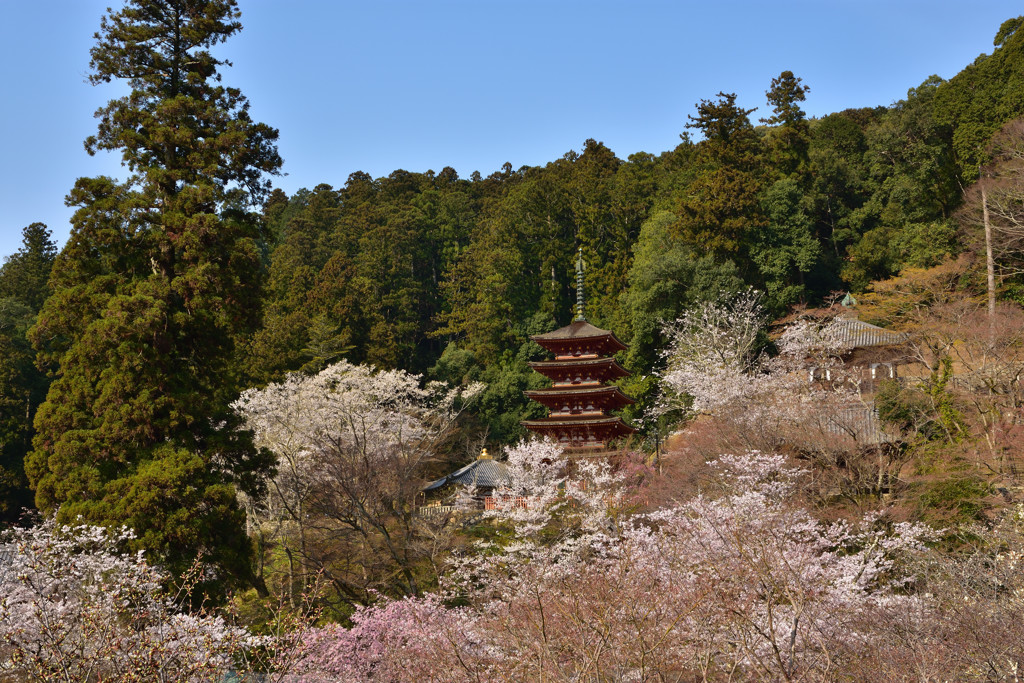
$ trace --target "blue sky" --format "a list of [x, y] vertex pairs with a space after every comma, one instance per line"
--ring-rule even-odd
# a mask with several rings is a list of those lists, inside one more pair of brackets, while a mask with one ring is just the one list
[[[281, 129], [280, 149], [287, 174], [276, 181], [287, 192], [325, 182], [339, 187], [357, 169], [379, 177], [399, 168], [416, 172], [453, 166], [464, 178], [477, 169], [486, 176], [507, 161], [514, 166], [545, 164], [595, 137], [623, 158], [637, 151], [659, 153], [675, 146], [696, 103], [721, 91], [736, 92], [741, 106], [761, 108], [753, 116], [767, 115], [763, 94], [779, 71], [791, 70], [811, 88], [805, 108], [810, 115], [823, 115], [843, 108], [892, 104], [933, 73], [948, 79], [980, 54], [992, 52], [992, 38], [1004, 20], [1024, 13], [1019, 3], [1001, 0], [783, 0], [697, 2], [577, 0], [376, 0], [241, 0], [243, 31], [219, 50], [236, 65], [225, 71], [225, 82], [240, 87], [251, 101], [253, 117]], [[124, 175], [115, 156], [88, 157], [81, 143], [94, 129], [93, 111], [119, 92], [117, 86], [90, 87], [85, 81], [92, 38], [105, 7], [117, 0], [0, 0], [0, 77], [5, 87], [0, 123], [0, 257], [18, 250], [22, 226], [45, 221], [61, 243], [67, 238], [71, 211], [62, 200], [78, 176]]]

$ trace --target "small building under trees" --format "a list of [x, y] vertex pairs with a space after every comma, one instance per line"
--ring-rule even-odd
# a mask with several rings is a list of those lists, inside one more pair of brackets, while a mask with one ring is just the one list
[[[833, 347], [840, 356], [851, 379], [857, 383], [858, 394], [874, 394], [881, 381], [898, 379], [899, 372], [898, 368], [911, 362], [906, 346], [910, 335], [879, 327], [850, 316], [837, 316], [822, 327], [821, 334], [827, 344]], [[811, 366], [810, 377], [812, 381], [827, 382], [831, 380], [829, 368]]]
[[446, 509], [445, 499], [451, 497], [450, 492], [452, 487], [472, 489], [472, 499], [477, 507], [485, 507], [487, 501], [496, 489], [510, 484], [511, 479], [505, 464], [494, 459], [484, 448], [475, 461], [424, 486], [421, 493], [430, 500], [420, 509], [428, 511], [432, 508]]

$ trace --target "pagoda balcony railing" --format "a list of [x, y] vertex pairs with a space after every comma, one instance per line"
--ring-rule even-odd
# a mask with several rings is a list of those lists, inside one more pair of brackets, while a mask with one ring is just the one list
[[587, 410], [571, 410], [567, 411], [561, 410], [555, 411], [551, 411], [549, 417], [554, 418], [565, 418], [588, 417], [605, 417], [609, 416], [606, 412], [598, 409], [591, 409]]

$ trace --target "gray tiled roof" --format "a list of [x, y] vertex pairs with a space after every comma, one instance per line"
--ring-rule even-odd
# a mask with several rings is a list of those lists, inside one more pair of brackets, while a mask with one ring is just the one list
[[481, 488], [496, 488], [500, 486], [509, 484], [511, 480], [505, 464], [489, 458], [478, 458], [471, 463], [452, 473], [427, 484], [422, 491], [429, 491], [437, 489], [449, 484], [457, 484], [465, 486], [474, 485]]
[[823, 333], [833, 337], [838, 341], [842, 348], [850, 349], [877, 346], [888, 346], [901, 344], [909, 338], [908, 334], [891, 331], [856, 319], [839, 317], [832, 320], [824, 326]]

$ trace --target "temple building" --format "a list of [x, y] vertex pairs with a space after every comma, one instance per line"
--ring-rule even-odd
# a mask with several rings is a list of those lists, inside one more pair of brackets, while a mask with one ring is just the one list
[[581, 257], [577, 263], [577, 317], [571, 324], [549, 333], [531, 336], [532, 340], [554, 355], [554, 359], [530, 363], [531, 367], [552, 381], [552, 387], [524, 392], [527, 397], [544, 405], [549, 411], [548, 416], [538, 420], [527, 420], [520, 423], [534, 433], [549, 437], [563, 445], [571, 452], [598, 452], [608, 450], [610, 442], [636, 432], [619, 417], [608, 413], [635, 402], [616, 387], [606, 383], [628, 376], [628, 372], [611, 356], [627, 348], [612, 332], [598, 328], [585, 320], [582, 276], [583, 266]]
[[434, 507], [448, 511], [453, 510], [449, 507], [457, 496], [459, 487], [475, 487], [474, 499], [477, 508], [485, 506], [485, 502], [491, 498], [493, 492], [503, 486], [508, 486], [511, 481], [505, 463], [496, 461], [484, 448], [477, 459], [465, 466], [424, 486], [422, 493], [429, 502], [423, 503], [426, 508]]

